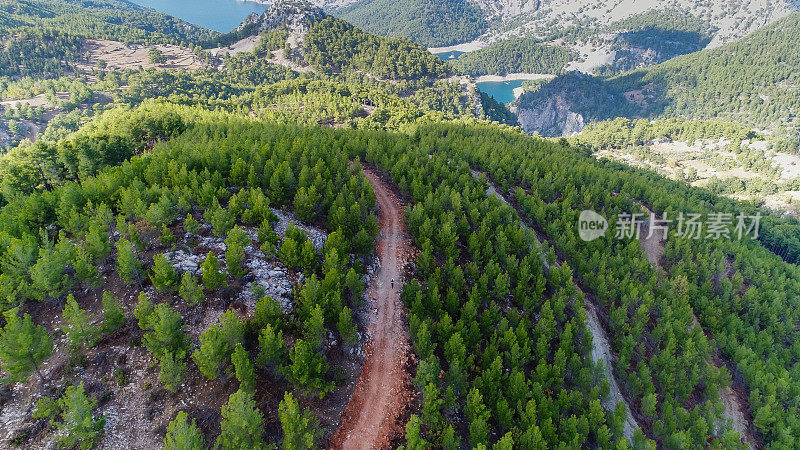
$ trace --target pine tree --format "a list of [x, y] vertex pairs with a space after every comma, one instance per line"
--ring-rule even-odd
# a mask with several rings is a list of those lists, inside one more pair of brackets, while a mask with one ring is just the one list
[[66, 271], [67, 266], [73, 261], [75, 251], [62, 231], [59, 236], [59, 242], [53, 249], [51, 244], [46, 242], [46, 246], [39, 250], [39, 259], [30, 267], [29, 274], [31, 281], [31, 288], [34, 298], [42, 300], [48, 297], [57, 298], [66, 293], [72, 285], [73, 281]]
[[508, 431], [498, 442], [493, 445], [492, 450], [514, 450], [514, 441], [512, 432]]
[[134, 253], [131, 242], [125, 239], [121, 239], [117, 242], [116, 246], [118, 254], [117, 259], [117, 266], [118, 272], [122, 280], [127, 284], [132, 284], [138, 281], [141, 275], [142, 265]]
[[350, 299], [354, 302], [359, 302], [364, 288], [364, 284], [361, 278], [353, 268], [350, 268], [346, 274], [344, 283], [347, 288], [350, 292]]
[[651, 393], [646, 395], [642, 398], [642, 409], [645, 414], [649, 417], [656, 417], [657, 398], [655, 393]]
[[250, 239], [246, 232], [237, 226], [230, 231], [225, 243], [227, 248], [225, 256], [228, 269], [231, 276], [235, 278], [240, 278], [246, 274], [246, 270], [241, 266], [245, 256], [244, 248], [249, 243]]
[[480, 417], [472, 421], [469, 426], [469, 445], [474, 448], [482, 445], [486, 446], [488, 443], [490, 431], [487, 423], [485, 419]]
[[102, 281], [97, 267], [93, 263], [91, 259], [91, 255], [82, 247], [79, 246], [75, 248], [75, 254], [72, 263], [76, 276], [79, 280], [87, 283], [93, 287], [98, 287]]
[[194, 419], [189, 422], [187, 413], [181, 410], [175, 418], [169, 423], [164, 440], [164, 450], [201, 450], [205, 448], [205, 440]]
[[253, 322], [256, 328], [262, 328], [267, 325], [271, 325], [277, 328], [281, 327], [283, 323], [283, 310], [279, 302], [276, 301], [269, 296], [265, 296], [256, 301]]
[[60, 446], [71, 447], [78, 445], [82, 450], [92, 448], [103, 432], [106, 420], [102, 416], [98, 418], [94, 417], [93, 411], [97, 406], [97, 400], [86, 395], [82, 381], [78, 386], [70, 386], [59, 401], [61, 412], [61, 420], [56, 423], [56, 427], [59, 432], [56, 439]]
[[218, 259], [212, 252], [208, 252], [205, 262], [201, 265], [201, 269], [203, 278], [203, 284], [206, 290], [212, 291], [227, 285], [225, 278], [225, 273], [220, 271], [220, 264]]
[[160, 231], [160, 235], [158, 238], [161, 245], [166, 246], [170, 246], [170, 247], [174, 244], [176, 239], [173, 231], [166, 224], [162, 224]]
[[244, 327], [237, 314], [229, 309], [220, 319], [220, 323], [213, 325], [205, 332], [200, 335], [200, 347], [191, 355], [203, 375], [210, 379], [216, 379], [226, 374], [224, 370], [230, 362], [230, 357], [235, 348], [236, 344], [242, 341], [244, 336]]
[[263, 438], [263, 414], [259, 411], [251, 394], [239, 389], [229, 397], [229, 401], [221, 409], [222, 420], [220, 424], [221, 432], [217, 440], [217, 446], [224, 450], [259, 449], [264, 449], [266, 444]]
[[278, 251], [278, 258], [285, 266], [291, 269], [297, 269], [300, 265], [301, 258], [300, 253], [301, 249], [298, 244], [294, 239], [287, 237], [281, 245]]
[[166, 390], [174, 393], [178, 391], [183, 380], [184, 375], [186, 371], [185, 352], [182, 351], [174, 352], [166, 350], [160, 359], [160, 370], [158, 378]]
[[104, 259], [110, 255], [111, 251], [111, 245], [107, 229], [107, 224], [96, 220], [92, 220], [89, 225], [86, 235], [86, 248], [94, 261], [98, 261]]
[[154, 263], [153, 267], [153, 271], [150, 276], [150, 280], [157, 289], [162, 292], [173, 292], [178, 288], [179, 276], [178, 272], [164, 254], [156, 254], [153, 259]]
[[125, 324], [125, 319], [123, 310], [119, 303], [119, 301], [110, 291], [105, 291], [102, 296], [103, 314], [103, 323], [101, 327], [101, 333], [110, 333], [116, 330]]
[[315, 441], [322, 434], [318, 426], [317, 422], [308, 409], [306, 409], [301, 413], [298, 402], [294, 398], [290, 392], [285, 392], [284, 399], [280, 402], [278, 412], [283, 432], [282, 447], [285, 450], [299, 450], [315, 448]]
[[442, 420], [441, 412], [440, 409], [444, 401], [439, 396], [439, 391], [434, 383], [430, 383], [423, 388], [423, 400], [422, 404], [421, 417], [424, 423], [431, 429], [439, 429], [439, 425]]
[[34, 324], [30, 316], [26, 313], [22, 319], [18, 315], [18, 308], [13, 308], [5, 312], [6, 324], [0, 333], [0, 361], [4, 370], [10, 374], [3, 382], [12, 383], [24, 380], [34, 370], [43, 382], [44, 378], [39, 369], [39, 364], [50, 356], [53, 349], [52, 340], [45, 328]]
[[258, 230], [258, 240], [261, 245], [260, 250], [268, 257], [274, 257], [277, 253], [277, 247], [280, 241], [279, 237], [268, 220], [264, 220]]
[[306, 239], [301, 249], [300, 256], [300, 266], [307, 271], [313, 271], [317, 266], [317, 256], [316, 249], [313, 244], [309, 239]]
[[318, 200], [318, 196], [315, 187], [312, 186], [307, 189], [303, 188], [298, 189], [294, 199], [294, 212], [297, 218], [304, 222], [310, 222], [314, 215], [315, 204]]
[[144, 345], [159, 361], [166, 352], [180, 353], [186, 351], [188, 347], [188, 341], [181, 315], [164, 303], [154, 306], [143, 292], [139, 297], [139, 302], [134, 313], [139, 322], [139, 327], [147, 332], [144, 335]]
[[237, 343], [234, 351], [231, 356], [231, 361], [234, 367], [236, 377], [239, 382], [239, 389], [253, 395], [255, 394], [255, 374], [253, 365], [249, 358], [249, 354], [244, 348], [241, 343]]
[[213, 204], [206, 212], [206, 220], [212, 225], [213, 233], [219, 237], [225, 237], [230, 229], [232, 228], [235, 222], [235, 218], [224, 208], [220, 206], [215, 197]]
[[187, 233], [197, 234], [200, 228], [200, 223], [194, 219], [191, 213], [187, 213], [184, 224], [184, 227]]
[[267, 324], [261, 331], [259, 335], [259, 346], [261, 350], [258, 359], [259, 364], [266, 366], [272, 365], [279, 366], [286, 360], [286, 354], [285, 343], [282, 332], [274, 330], [271, 324]]
[[324, 382], [324, 377], [328, 370], [328, 366], [324, 359], [324, 357], [315, 352], [313, 346], [309, 343], [299, 338], [295, 343], [294, 347], [290, 351], [290, 364], [286, 367], [285, 372], [288, 379], [298, 388], [307, 393], [316, 391], [320, 398], [332, 389], [332, 384]]
[[355, 325], [352, 321], [351, 310], [346, 306], [341, 309], [338, 318], [337, 325], [337, 329], [344, 344], [349, 345], [354, 345], [357, 341], [357, 329]]
[[179, 290], [179, 294], [186, 302], [189, 306], [197, 306], [203, 299], [203, 292], [202, 288], [199, 284], [197, 278], [187, 271], [183, 274]]
[[66, 334], [72, 349], [87, 348], [91, 348], [98, 339], [100, 331], [98, 327], [92, 324], [92, 317], [85, 311], [81, 309], [72, 295], [70, 294], [67, 299], [65, 307], [62, 313], [62, 318], [66, 324], [65, 329]]
[[311, 311], [310, 315], [303, 323], [303, 337], [314, 349], [319, 350], [322, 345], [326, 330], [324, 324], [324, 318], [322, 310], [319, 305], [315, 305]]
[[408, 450], [426, 450], [430, 448], [430, 443], [425, 440], [421, 435], [421, 423], [420, 418], [416, 415], [412, 415], [406, 425], [405, 432], [406, 442]]
[[456, 433], [454, 428], [452, 424], [448, 424], [444, 430], [442, 434], [442, 448], [445, 450], [456, 450], [461, 447], [461, 438]]

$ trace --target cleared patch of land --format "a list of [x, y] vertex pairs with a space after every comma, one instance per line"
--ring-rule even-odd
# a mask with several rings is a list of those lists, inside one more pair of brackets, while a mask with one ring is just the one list
[[162, 64], [152, 64], [149, 60], [149, 52], [151, 47], [135, 45], [129, 46], [119, 41], [90, 39], [85, 42], [85, 49], [90, 55], [88, 63], [79, 64], [80, 70], [89, 71], [96, 70], [98, 61], [103, 60], [106, 64], [106, 70], [116, 70], [144, 68], [155, 68], [172, 69], [181, 68], [189, 70], [198, 69], [207, 65], [193, 52], [188, 48], [172, 45], [157, 45], [153, 46], [161, 51], [166, 58], [166, 62]]
[[239, 41], [229, 46], [223, 47], [219, 47], [209, 50], [209, 53], [218, 57], [226, 54], [233, 56], [239, 53], [248, 52], [252, 52], [256, 47], [260, 41], [260, 36], [250, 36]]

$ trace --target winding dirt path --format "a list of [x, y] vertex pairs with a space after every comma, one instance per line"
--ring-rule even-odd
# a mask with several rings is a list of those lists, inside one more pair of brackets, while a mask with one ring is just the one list
[[[410, 348], [408, 332], [405, 325], [404, 308], [400, 299], [401, 279], [405, 262], [411, 246], [402, 218], [402, 204], [383, 180], [374, 172], [364, 168], [364, 174], [373, 186], [380, 211], [379, 215], [380, 231], [376, 244], [381, 267], [369, 286], [368, 295], [377, 311], [372, 317], [368, 326], [369, 339], [366, 350], [366, 359], [352, 396], [346, 407], [341, 426], [330, 439], [331, 449], [377, 449], [388, 448], [395, 433], [401, 433], [403, 424], [399, 422], [412, 396], [410, 376], [405, 370]], [[392, 278], [395, 282], [392, 288]]]

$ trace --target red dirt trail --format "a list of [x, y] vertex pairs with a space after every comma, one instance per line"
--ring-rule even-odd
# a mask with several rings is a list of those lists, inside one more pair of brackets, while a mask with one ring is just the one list
[[[352, 396], [345, 409], [341, 426], [330, 439], [331, 449], [377, 449], [388, 448], [395, 434], [402, 433], [402, 416], [412, 397], [410, 378], [405, 369], [409, 353], [409, 338], [404, 319], [404, 308], [400, 299], [401, 279], [404, 266], [411, 245], [402, 220], [402, 204], [383, 180], [374, 172], [364, 168], [364, 174], [373, 186], [379, 208], [380, 232], [376, 244], [381, 267], [370, 284], [368, 294], [378, 315], [373, 315], [368, 326], [369, 338], [366, 348], [366, 358]], [[392, 289], [391, 283], [392, 279], [396, 280]]]

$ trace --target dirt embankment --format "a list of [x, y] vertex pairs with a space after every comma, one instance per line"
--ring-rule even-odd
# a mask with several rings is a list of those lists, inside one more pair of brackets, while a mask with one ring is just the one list
[[[746, 387], [740, 382], [734, 381], [731, 386], [726, 386], [720, 390], [720, 396], [724, 405], [723, 416], [730, 421], [734, 430], [740, 433], [742, 442], [752, 448], [761, 448], [758, 441], [755, 437], [756, 433], [752, 420], [752, 415], [748, 407]], [[664, 232], [659, 229], [655, 229], [650, 234], [650, 227], [664, 224], [654, 224], [653, 220], [660, 221], [661, 217], [656, 214], [646, 205], [640, 205], [647, 216], [643, 226], [640, 230], [640, 243], [647, 259], [655, 269], [665, 269], [665, 259], [664, 259], [666, 239]], [[707, 363], [719, 369], [726, 366], [730, 372], [735, 373], [734, 365], [726, 363], [716, 349]], [[706, 333], [692, 309], [692, 321], [688, 331], [698, 328], [711, 339], [710, 333]]]
[[411, 246], [402, 218], [402, 204], [383, 180], [374, 172], [365, 169], [364, 173], [374, 188], [380, 211], [380, 232], [377, 242], [377, 250], [381, 268], [370, 283], [368, 294], [375, 310], [368, 326], [369, 340], [367, 344], [366, 359], [352, 396], [345, 410], [341, 426], [330, 440], [332, 449], [376, 449], [389, 447], [393, 438], [401, 433], [403, 425], [401, 421], [406, 407], [411, 402], [412, 392], [410, 376], [405, 369], [410, 352], [409, 337], [405, 322], [404, 308], [400, 299], [403, 271]]
[[646, 258], [655, 269], [663, 266], [666, 240], [664, 231], [660, 228], [665, 224], [653, 222], [662, 220], [656, 215], [646, 206], [642, 205], [643, 210], [646, 215], [643, 226], [640, 229], [639, 238], [641, 246], [645, 253]]
[[[598, 311], [596, 307], [589, 296], [584, 295], [585, 300], [584, 304], [587, 314], [588, 326], [593, 336], [592, 345], [592, 361], [597, 362], [602, 362], [605, 375], [609, 381], [610, 387], [609, 395], [603, 403], [603, 407], [612, 411], [618, 402], [622, 402], [626, 409], [627, 415], [622, 434], [630, 441], [632, 440], [635, 430], [641, 428], [637, 422], [627, 401], [622, 394], [622, 390], [616, 376], [613, 371], [613, 353], [605, 331], [599, 318]], [[502, 194], [497, 191], [493, 184], [489, 181], [486, 194], [497, 198], [503, 203], [513, 207]], [[546, 270], [550, 270], [550, 265], [542, 252], [542, 261]], [[482, 172], [471, 170], [473, 177], [479, 178]], [[553, 265], [560, 268], [561, 261], [556, 260]], [[538, 243], [541, 249], [541, 239], [536, 237]], [[583, 292], [580, 287], [576, 284], [578, 291]], [[537, 231], [531, 230], [535, 237]], [[523, 222], [523, 227], [527, 227]]]

